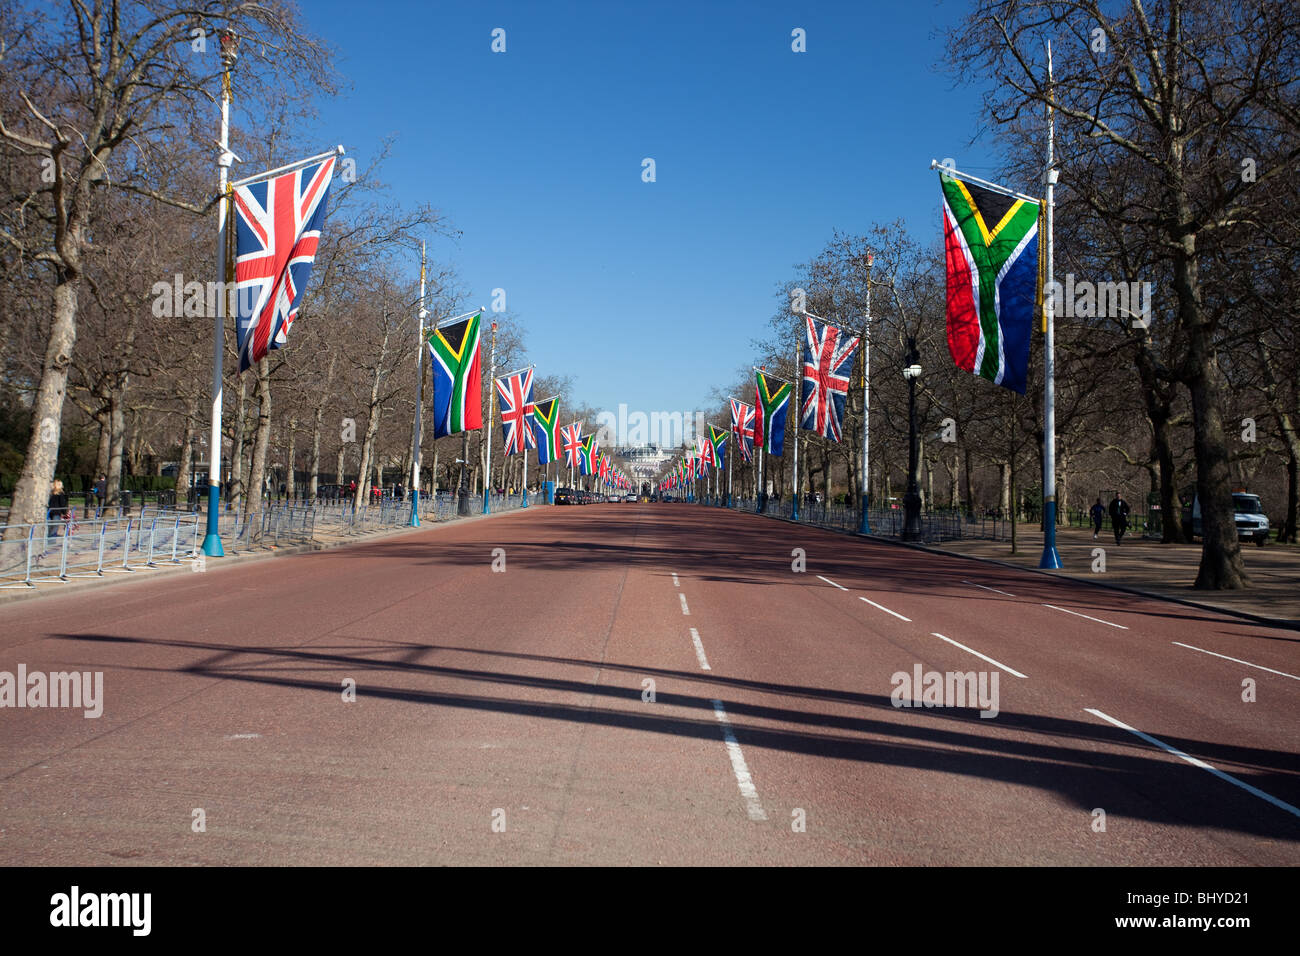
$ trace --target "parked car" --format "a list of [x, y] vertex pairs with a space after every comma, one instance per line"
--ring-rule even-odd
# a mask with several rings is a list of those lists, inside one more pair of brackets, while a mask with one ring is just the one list
[[580, 503], [577, 492], [571, 488], [564, 487], [556, 489], [553, 502], [557, 505], [575, 505]]
[[[1269, 520], [1263, 509], [1260, 497], [1250, 493], [1233, 491], [1234, 514], [1239, 540], [1253, 540], [1260, 548], [1268, 541], [1270, 530]], [[1191, 504], [1183, 507], [1183, 527], [1187, 538], [1200, 537], [1202, 533], [1201, 508], [1198, 496], [1193, 495]]]

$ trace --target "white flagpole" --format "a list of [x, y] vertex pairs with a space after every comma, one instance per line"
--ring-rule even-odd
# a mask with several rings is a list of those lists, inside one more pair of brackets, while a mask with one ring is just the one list
[[1041, 202], [1040, 198], [1027, 195], [960, 171], [950, 166], [946, 166], [933, 159], [930, 165], [930, 169], [944, 169], [947, 176], [978, 184], [990, 190], [1009, 197], [1037, 204]]
[[1047, 64], [1049, 99], [1047, 106], [1047, 147], [1045, 176], [1045, 225], [1044, 348], [1044, 419], [1043, 496], [1044, 545], [1039, 567], [1045, 569], [1057, 569], [1062, 567], [1056, 544], [1055, 411], [1054, 374], [1054, 298], [1046, 293], [1053, 287], [1054, 277], [1053, 221], [1054, 205], [1054, 187], [1059, 176], [1054, 167], [1054, 124], [1051, 43], [1047, 43]]
[[421, 248], [420, 289], [418, 313], [417, 358], [417, 383], [413, 433], [411, 500], [412, 504], [409, 526], [420, 527], [419, 512], [422, 406], [422, 384], [424, 344], [424, 321], [428, 314], [425, 307], [426, 279], [426, 251], [425, 244], [422, 240]]
[[[732, 461], [737, 447], [733, 447], [727, 457], [728, 477], [728, 492], [726, 500], [726, 507], [730, 508], [732, 504]], [[733, 442], [733, 446], [738, 445], [735, 436], [734, 428], [731, 437]]]
[[495, 410], [495, 351], [496, 323], [493, 321], [491, 331], [489, 406], [486, 428], [486, 463], [484, 479], [484, 495], [482, 513], [486, 514], [490, 513], [491, 478], [491, 461], [493, 418]]
[[867, 276], [865, 299], [865, 313], [863, 325], [863, 397], [864, 401], [863, 422], [861, 493], [861, 512], [859, 528], [859, 534], [871, 534], [868, 509], [869, 503], [869, 385], [870, 363], [871, 282], [870, 271], [874, 261], [874, 253], [868, 252], [866, 256]]
[[[796, 414], [794, 434], [793, 469], [792, 520], [799, 521], [799, 475], [798, 466], [799, 438], [801, 406], [801, 394], [799, 394], [800, 402], [796, 407]], [[796, 344], [795, 378], [801, 381], [802, 361], [802, 344], [805, 331], [801, 328]], [[795, 396], [793, 383], [791, 397], [787, 404], [787, 408], [794, 403]]]
[[[219, 533], [219, 520], [221, 501], [221, 471], [223, 396], [224, 307], [214, 320], [214, 350], [211, 413], [211, 434], [208, 479], [208, 499], [205, 537], [201, 549], [205, 556], [222, 557], [224, 552]], [[228, 280], [227, 221], [229, 198], [228, 172], [234, 158], [229, 149], [229, 111], [231, 96], [230, 72], [236, 58], [234, 33], [223, 31], [219, 36], [222, 73], [220, 136], [218, 164], [219, 186], [217, 242], [217, 270], [222, 289]], [[228, 291], [222, 298], [223, 306], [232, 299]]]
[[289, 173], [313, 164], [321, 162], [332, 157], [342, 156], [345, 152], [344, 147], [340, 144], [328, 151], [251, 176], [230, 184], [233, 189]]

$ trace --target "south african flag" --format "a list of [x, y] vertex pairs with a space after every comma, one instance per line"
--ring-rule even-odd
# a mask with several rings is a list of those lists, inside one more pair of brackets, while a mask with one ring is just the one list
[[429, 331], [427, 341], [432, 360], [434, 395], [434, 438], [482, 428], [482, 410], [480, 352], [480, 314], [463, 319]]
[[725, 446], [728, 435], [728, 431], [713, 425], [709, 423], [708, 428], [710, 445], [712, 445], [716, 467], [721, 471], [725, 466]]
[[1038, 227], [1041, 204], [1005, 195], [941, 172], [944, 207], [944, 229], [947, 281], [947, 339], [956, 366], [1023, 395], [1026, 390], [1031, 331], [1040, 305]]
[[539, 464], [545, 465], [559, 457], [556, 429], [558, 414], [558, 396], [534, 402], [533, 421]]
[[771, 455], [782, 456], [786, 426], [786, 416], [792, 391], [791, 383], [777, 379], [760, 370], [756, 370], [756, 441]]

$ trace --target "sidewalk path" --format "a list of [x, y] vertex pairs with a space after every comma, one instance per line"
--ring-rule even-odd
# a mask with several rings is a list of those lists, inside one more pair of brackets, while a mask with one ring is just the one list
[[[1300, 625], [1300, 547], [1272, 543], [1262, 548], [1247, 543], [1241, 548], [1252, 586], [1242, 591], [1199, 591], [1193, 589], [1201, 554], [1201, 545], [1164, 545], [1157, 541], [1127, 536], [1118, 548], [1112, 535], [1106, 532], [1094, 541], [1090, 530], [1067, 528], [1058, 530], [1058, 551], [1064, 568], [1049, 573], [1188, 602], [1200, 606]], [[1012, 555], [1009, 542], [970, 539], [946, 542], [934, 550], [1003, 562], [1023, 568], [1037, 568], [1042, 553], [1042, 534], [1034, 524], [1019, 529], [1018, 554]], [[1094, 547], [1104, 549], [1105, 571], [1093, 573]]]

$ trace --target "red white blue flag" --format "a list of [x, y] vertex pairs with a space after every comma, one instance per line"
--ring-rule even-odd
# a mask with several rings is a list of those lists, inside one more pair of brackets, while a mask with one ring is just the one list
[[583, 450], [582, 421], [576, 421], [572, 424], [561, 427], [561, 446], [567, 466], [571, 468], [579, 467], [581, 463], [581, 454]]
[[236, 233], [237, 344], [241, 372], [267, 355], [269, 350], [281, 348], [297, 315], [317, 250], [326, 213], [326, 201], [335, 163], [335, 156], [276, 177], [238, 186], [233, 191], [234, 221]]
[[537, 447], [533, 423], [533, 404], [531, 396], [533, 375], [533, 369], [529, 368], [497, 378], [495, 384], [501, 405], [505, 453], [513, 454]]
[[859, 342], [859, 337], [805, 315], [807, 351], [803, 363], [800, 427], [838, 442], [842, 436], [842, 421], [854, 354]]
[[732, 430], [737, 436], [736, 447], [740, 454], [743, 461], [748, 462], [752, 460], [755, 437], [755, 407], [734, 399], [730, 399], [732, 414]]

